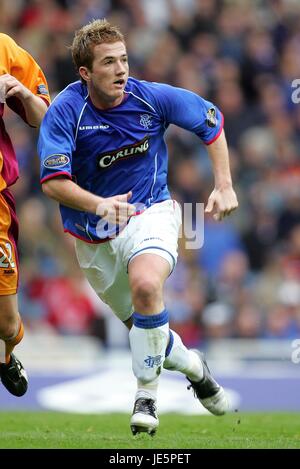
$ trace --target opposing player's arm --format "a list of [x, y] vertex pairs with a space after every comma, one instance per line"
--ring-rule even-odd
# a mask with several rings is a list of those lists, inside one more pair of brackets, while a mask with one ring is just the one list
[[20, 99], [24, 107], [27, 121], [30, 126], [34, 127], [39, 127], [40, 124], [46, 112], [48, 107], [44, 100], [39, 97], [34, 95], [29, 89], [29, 93], [26, 92], [22, 98], [20, 95]]
[[1, 46], [0, 51], [1, 74], [0, 79], [0, 88], [4, 97], [7, 101], [7, 105], [15, 112], [19, 114], [28, 124], [34, 127], [39, 126], [45, 114], [50, 101], [49, 93], [46, 79], [40, 67], [31, 55], [25, 50], [20, 47], [12, 38], [5, 34], [0, 33]]
[[213, 216], [215, 220], [220, 221], [238, 207], [238, 203], [237, 198], [232, 186], [228, 149], [224, 131], [223, 129], [219, 136], [214, 142], [207, 146], [208, 151], [212, 164], [215, 182], [215, 187], [208, 200], [205, 212], [210, 213], [215, 210], [215, 212]]
[[26, 117], [28, 124], [34, 127], [38, 127], [40, 124], [47, 110], [47, 105], [45, 101], [38, 96], [34, 95], [29, 89], [13, 76], [8, 74], [3, 74], [5, 75], [0, 76], [0, 86], [6, 100], [9, 100], [9, 98], [15, 97], [19, 99], [23, 105]]
[[75, 183], [69, 179], [61, 177], [55, 177], [55, 178], [47, 180], [42, 183], [43, 192], [49, 197], [57, 201], [61, 204], [77, 210], [83, 211], [99, 215], [110, 223], [121, 224], [125, 223], [127, 220], [135, 211], [134, 205], [129, 204], [128, 201], [132, 196], [132, 192], [107, 198], [103, 198], [83, 189]]

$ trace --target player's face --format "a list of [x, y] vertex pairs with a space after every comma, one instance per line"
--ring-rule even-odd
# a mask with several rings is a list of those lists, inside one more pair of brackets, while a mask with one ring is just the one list
[[92, 70], [88, 72], [88, 85], [91, 99], [95, 105], [101, 108], [112, 107], [121, 103], [123, 98], [123, 93], [128, 77], [128, 62], [126, 48], [123, 42], [116, 42], [111, 44], [107, 43], [96, 45], [94, 48], [94, 58]]

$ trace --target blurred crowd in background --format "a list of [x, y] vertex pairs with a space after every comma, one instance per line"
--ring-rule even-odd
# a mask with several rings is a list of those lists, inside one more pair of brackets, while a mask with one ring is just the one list
[[[186, 249], [185, 239], [181, 239], [177, 268], [167, 282], [166, 301], [172, 327], [179, 332], [187, 346], [200, 346], [210, 339], [227, 338], [294, 338], [300, 336], [300, 104], [292, 103], [293, 81], [300, 78], [300, 0], [13, 0], [0, 0], [0, 30], [10, 35], [34, 56], [46, 74], [52, 98], [67, 85], [77, 79], [68, 47], [72, 42], [74, 31], [93, 19], [105, 17], [120, 27], [126, 37], [131, 75], [141, 79], [167, 83], [194, 91], [219, 106], [225, 117], [225, 130], [229, 147], [234, 185], [239, 201], [239, 208], [229, 219], [218, 224], [210, 216], [205, 219], [204, 246], [199, 250]], [[6, 109], [5, 120], [15, 146], [22, 176], [14, 188], [21, 230], [20, 245], [20, 311], [28, 330], [67, 334], [91, 334], [106, 343], [109, 311], [96, 297], [82, 276], [76, 261], [72, 237], [63, 233], [58, 207], [42, 194], [39, 182], [39, 163], [36, 151], [37, 132], [25, 126], [21, 120]], [[174, 198], [182, 204], [189, 202], [206, 202], [214, 183], [209, 159], [205, 147], [196, 136], [172, 125], [167, 132], [169, 151], [169, 182]]]

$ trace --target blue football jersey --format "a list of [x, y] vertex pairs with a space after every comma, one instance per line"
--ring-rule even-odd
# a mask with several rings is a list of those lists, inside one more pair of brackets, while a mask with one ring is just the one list
[[[147, 82], [129, 78], [125, 88], [123, 102], [118, 106], [105, 110], [97, 109], [90, 100], [86, 86], [79, 81], [69, 85], [57, 96], [49, 108], [42, 122], [38, 144], [38, 151], [41, 162], [41, 182], [61, 175], [71, 179], [84, 189], [100, 196], [107, 197], [132, 191], [133, 195], [130, 201], [139, 210], [170, 198], [167, 183], [168, 155], [164, 135], [169, 124], [174, 124], [193, 132], [206, 144], [212, 143], [220, 135], [223, 125], [223, 118], [216, 106], [192, 92], [165, 84]], [[88, 242], [99, 242], [111, 235], [108, 226], [99, 216], [60, 205], [61, 213], [65, 231]]]

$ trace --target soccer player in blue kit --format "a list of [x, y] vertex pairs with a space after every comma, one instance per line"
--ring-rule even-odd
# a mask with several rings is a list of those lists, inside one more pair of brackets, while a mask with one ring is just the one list
[[214, 415], [222, 415], [229, 409], [224, 389], [213, 379], [202, 353], [185, 348], [178, 334], [169, 329], [169, 320], [163, 297], [164, 283], [176, 265], [178, 236], [181, 223], [181, 211], [177, 202], [171, 199], [167, 185], [168, 156], [163, 134], [171, 123], [193, 132], [206, 144], [212, 163], [216, 186], [210, 195], [206, 208], [217, 221], [230, 214], [238, 205], [231, 179], [228, 151], [223, 129], [223, 118], [217, 107], [192, 92], [164, 84], [136, 80], [128, 76], [129, 69], [125, 41], [121, 32], [104, 19], [93, 21], [76, 32], [71, 49], [74, 62], [80, 76], [80, 81], [70, 84], [56, 97], [45, 116], [41, 127], [38, 146], [41, 163], [41, 182], [44, 193], [59, 202], [65, 231], [76, 237], [76, 253], [80, 266], [96, 293], [128, 327], [133, 372], [138, 382], [133, 412], [130, 423], [133, 434], [140, 432], [155, 433], [159, 423], [156, 408], [158, 380], [162, 368], [184, 372], [200, 403]]

